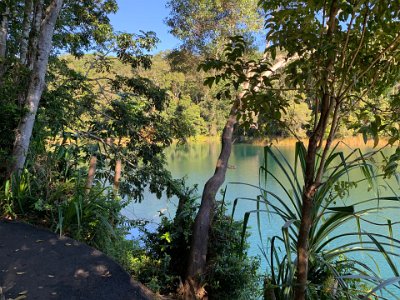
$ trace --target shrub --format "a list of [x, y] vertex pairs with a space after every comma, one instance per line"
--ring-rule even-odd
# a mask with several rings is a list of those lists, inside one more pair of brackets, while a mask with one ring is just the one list
[[[181, 196], [180, 206], [173, 220], [163, 217], [155, 233], [143, 229], [144, 234], [141, 239], [142, 247], [136, 250], [136, 258], [132, 261], [131, 270], [137, 279], [156, 291], [165, 294], [174, 293], [184, 277], [190, 246], [192, 227], [198, 206], [195, 198], [191, 196], [194, 190], [186, 190], [186, 194]], [[224, 203], [218, 203], [215, 212], [209, 244], [207, 268], [207, 272], [202, 279], [210, 299], [254, 299], [259, 289], [258, 275], [259, 259], [247, 256], [248, 244], [242, 250], [241, 243], [242, 222], [235, 221], [225, 215], [226, 209]]]

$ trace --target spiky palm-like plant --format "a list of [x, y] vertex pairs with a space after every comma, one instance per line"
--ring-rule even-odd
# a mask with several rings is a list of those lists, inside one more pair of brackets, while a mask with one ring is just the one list
[[[393, 258], [399, 258], [400, 240], [394, 238], [392, 229], [393, 223], [389, 218], [386, 223], [379, 224], [368, 219], [368, 215], [400, 209], [400, 199], [392, 188], [393, 196], [380, 196], [378, 181], [383, 175], [378, 173], [375, 166], [369, 159], [379, 152], [377, 151], [364, 154], [358, 149], [352, 151], [348, 154], [338, 150], [338, 143], [332, 150], [326, 161], [323, 180], [313, 198], [312, 225], [308, 239], [309, 247], [309, 261], [307, 299], [366, 299], [372, 296], [382, 299], [399, 299], [400, 288], [397, 284], [400, 280], [400, 276]], [[239, 200], [256, 201], [256, 210], [245, 212], [244, 219], [243, 237], [245, 232], [250, 215], [256, 214], [259, 234], [262, 238], [261, 217], [262, 213], [273, 214], [282, 220], [282, 233], [269, 237], [268, 250], [264, 252], [268, 265], [268, 275], [265, 282], [265, 298], [274, 299], [291, 300], [293, 296], [296, 279], [296, 247], [301, 217], [302, 191], [304, 184], [306, 150], [302, 142], [297, 142], [295, 149], [295, 159], [292, 165], [278, 149], [265, 146], [265, 163], [260, 169], [259, 186], [249, 185], [259, 190], [259, 194], [256, 199], [244, 198], [234, 199], [233, 214]], [[365, 262], [353, 258], [356, 252], [373, 258], [381, 254], [393, 273], [393, 278], [382, 280], [375, 270]], [[349, 192], [350, 188], [366, 184], [371, 191], [375, 191], [376, 195], [368, 199], [355, 199], [351, 205], [338, 206], [337, 201]], [[280, 189], [279, 195], [269, 190], [269, 185], [273, 181]], [[362, 178], [355, 180], [350, 179], [357, 171], [362, 173]], [[388, 235], [380, 233], [382, 225], [388, 229]], [[362, 229], [363, 223], [369, 223], [368, 233]], [[276, 168], [274, 173], [267, 161], [271, 160]], [[357, 224], [357, 229], [351, 230], [351, 220]], [[398, 289], [396, 294], [392, 288], [388, 289], [389, 284]], [[386, 290], [379, 296], [374, 294], [381, 290]], [[277, 169], [281, 174], [277, 174]]]

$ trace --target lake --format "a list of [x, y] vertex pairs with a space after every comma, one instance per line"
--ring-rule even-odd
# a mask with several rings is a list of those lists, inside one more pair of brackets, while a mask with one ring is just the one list
[[[172, 145], [166, 152], [168, 167], [174, 178], [186, 177], [186, 181], [188, 185], [198, 184], [200, 196], [204, 184], [213, 174], [220, 149], [220, 143], [191, 143], [182, 146]], [[245, 144], [237, 144], [233, 146], [225, 183], [223, 187], [227, 186], [226, 200], [232, 203], [235, 198], [242, 197], [254, 198], [259, 194], [258, 190], [244, 185], [228, 184], [232, 182], [240, 182], [258, 185], [259, 179], [259, 167], [264, 163], [264, 147]], [[175, 212], [177, 200], [173, 199], [169, 200], [165, 198], [159, 199], [150, 193], [146, 193], [143, 202], [130, 205], [124, 213], [130, 218], [146, 219], [151, 221], [150, 226], [154, 228], [159, 220], [160, 212], [173, 217]], [[250, 245], [249, 255], [261, 256], [262, 260], [261, 271], [266, 271], [266, 260], [262, 257], [260, 248], [265, 249], [267, 239], [282, 232], [283, 221], [274, 215], [263, 215], [261, 223], [263, 242], [261, 242], [258, 232], [256, 215], [251, 215], [249, 221], [251, 235], [248, 241]], [[375, 192], [368, 189], [366, 184], [361, 184], [351, 190], [350, 195], [339, 201], [338, 206], [350, 205], [363, 199], [374, 198]], [[371, 262], [370, 256], [364, 254], [356, 253], [354, 257], [371, 265], [384, 278], [394, 277], [393, 273], [381, 256], [374, 258], [376, 262]], [[386, 224], [389, 218], [393, 223], [398, 220], [399, 210], [391, 209], [383, 214], [379, 213], [369, 216], [369, 221]], [[245, 212], [257, 209], [254, 201], [239, 201], [235, 214], [235, 219], [242, 219]], [[388, 181], [393, 190], [385, 188], [386, 183], [381, 180], [379, 184], [380, 196], [387, 195], [400, 194], [399, 184], [393, 179]], [[278, 146], [279, 151], [293, 164], [294, 158], [294, 146]], [[368, 232], [373, 231], [387, 235], [388, 229], [364, 223], [362, 229]], [[279, 195], [285, 194], [276, 183], [272, 182], [267, 185], [269, 190]], [[356, 221], [352, 221], [343, 226], [348, 231], [357, 231]], [[394, 237], [400, 238], [399, 231], [399, 225], [393, 225], [393, 231]], [[362, 176], [360, 172], [354, 172], [350, 174], [352, 180], [356, 180]], [[269, 167], [276, 171], [278, 167], [273, 165], [273, 161], [268, 161]], [[385, 203], [380, 203], [379, 206], [385, 206]], [[282, 176], [278, 171], [277, 176]], [[350, 152], [346, 148], [344, 152]], [[363, 152], [370, 150], [365, 148]]]

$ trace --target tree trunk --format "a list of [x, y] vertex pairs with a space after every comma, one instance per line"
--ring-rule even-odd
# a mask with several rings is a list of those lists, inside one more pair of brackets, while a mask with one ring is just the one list
[[21, 120], [17, 128], [13, 151], [13, 161], [11, 162], [10, 173], [18, 173], [23, 169], [26, 159], [36, 115], [38, 107], [45, 83], [45, 76], [47, 69], [48, 61], [52, 45], [52, 41], [55, 25], [63, 3], [63, 0], [53, 0], [48, 7], [46, 11], [45, 17], [41, 22], [39, 35], [37, 56], [33, 57], [33, 68], [25, 103], [28, 111]]
[[[208, 244], [209, 232], [213, 218], [215, 203], [215, 197], [217, 193], [224, 181], [232, 146], [232, 137], [234, 126], [237, 121], [237, 111], [240, 106], [241, 101], [249, 87], [249, 82], [247, 81], [242, 84], [243, 91], [237, 97], [232, 107], [227, 121], [222, 134], [222, 148], [216, 166], [215, 173], [207, 182], [204, 187], [200, 208], [196, 216], [194, 225], [186, 277], [185, 282], [178, 292], [183, 299], [208, 299], [204, 289], [200, 284], [198, 276], [204, 274], [206, 268]], [[295, 59], [296, 57], [285, 60], [278, 61], [278, 62], [262, 75], [267, 77], [272, 75], [274, 71], [285, 66], [291, 60]], [[251, 69], [246, 76], [251, 77]], [[259, 88], [262, 83], [261, 81], [257, 86]]]
[[[316, 170], [316, 160], [317, 150], [322, 144], [332, 109], [335, 103], [333, 96], [333, 91], [329, 94], [330, 77], [335, 61], [335, 57], [333, 54], [327, 61], [322, 90], [321, 109], [319, 120], [315, 120], [316, 126], [309, 140], [308, 149], [306, 158], [305, 179], [305, 184], [302, 198], [303, 202], [302, 204], [301, 219], [297, 244], [297, 277], [294, 295], [294, 300], [305, 300], [308, 275], [309, 255], [309, 235], [312, 224], [314, 220], [313, 211], [313, 199], [316, 192], [321, 183], [320, 180], [322, 176], [323, 168], [325, 161], [325, 155], [320, 159], [317, 177], [315, 176]], [[336, 28], [336, 17], [338, 10], [337, 0], [332, 0], [329, 10], [328, 28], [326, 37], [331, 39]], [[326, 143], [325, 152], [329, 149], [330, 143]]]
[[44, 0], [34, 0], [33, 15], [30, 32], [29, 31], [28, 48], [26, 54], [25, 61], [25, 65], [30, 69], [28, 70], [33, 70], [37, 55], [39, 44], [40, 35], [42, 20], [43, 12]]
[[0, 59], [4, 59], [6, 55], [7, 44], [8, 26], [8, 21], [9, 9], [7, 6], [3, 14], [2, 15], [0, 26]]
[[312, 215], [313, 201], [313, 196], [315, 192], [311, 187], [305, 192], [303, 194], [303, 198], [302, 215], [301, 222], [297, 244], [297, 284], [295, 288], [295, 300], [305, 299], [306, 287], [308, 275], [308, 261], [309, 257], [308, 252], [309, 244], [309, 234], [311, 227], [313, 219]]
[[306, 159], [305, 174], [305, 184], [302, 199], [303, 200], [301, 214], [302, 212], [297, 245], [297, 277], [294, 298], [296, 300], [304, 300], [306, 296], [306, 289], [308, 274], [308, 264], [309, 234], [313, 220], [312, 210], [313, 212], [313, 198], [320, 183], [315, 181], [315, 165], [317, 150], [323, 139], [329, 117], [329, 112], [331, 108], [330, 98], [328, 94], [325, 93], [321, 102], [321, 116], [315, 129], [309, 141]]
[[209, 232], [214, 213], [215, 203], [215, 197], [217, 193], [224, 181], [232, 146], [232, 137], [234, 126], [237, 122], [236, 115], [241, 99], [244, 93], [242, 92], [237, 98], [231, 109], [229, 117], [225, 125], [222, 136], [222, 146], [214, 174], [207, 182], [204, 187], [200, 208], [195, 220], [189, 257], [189, 263], [187, 271], [185, 284], [181, 292], [184, 299], [205, 299], [205, 291], [201, 286], [197, 276], [205, 273], [208, 244]]
[[[39, 34], [42, 17], [43, 9], [43, 0], [26, 0], [24, 10], [24, 17], [22, 27], [22, 31], [20, 45], [20, 60], [21, 64], [25, 66], [32, 71], [33, 67], [34, 57], [36, 57], [38, 45]], [[20, 90], [18, 97], [18, 103], [20, 107], [24, 106], [26, 98], [27, 90]]]
[[9, 9], [10, 8], [6, 7], [5, 11], [2, 15], [2, 17], [0, 25], [0, 83], [2, 82], [2, 78], [5, 72], [5, 63], [7, 47], [8, 24], [8, 19]]
[[117, 193], [119, 189], [119, 187], [121, 176], [122, 164], [121, 159], [116, 159], [115, 170], [114, 179], [114, 183], [113, 188], [114, 186], [114, 192]]
[[89, 193], [91, 189], [93, 184], [96, 171], [97, 161], [97, 156], [94, 154], [93, 154], [90, 159], [89, 166], [88, 175], [86, 183], [86, 194], [88, 194]]
[[[22, 28], [22, 32], [20, 44], [20, 62], [24, 65], [26, 65], [27, 61], [27, 56], [29, 41], [29, 37], [32, 24], [33, 14], [33, 0], [26, 0], [25, 3], [24, 12], [24, 16]], [[41, 19], [41, 14], [39, 19], [40, 21]]]

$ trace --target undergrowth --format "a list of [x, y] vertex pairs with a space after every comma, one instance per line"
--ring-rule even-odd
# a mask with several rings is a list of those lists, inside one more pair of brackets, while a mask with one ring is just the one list
[[[193, 225], [198, 205], [195, 198], [187, 194], [181, 204], [174, 219], [163, 217], [159, 226], [155, 232], [150, 232], [142, 227], [143, 236], [136, 242], [137, 247], [129, 268], [134, 276], [136, 278], [154, 290], [162, 294], [173, 294], [177, 289], [183, 280], [189, 252]], [[257, 272], [259, 265], [259, 259], [247, 255], [248, 245], [241, 249], [241, 242], [242, 222], [233, 220], [225, 214], [226, 210], [224, 203], [218, 203], [215, 211], [212, 229], [210, 235], [208, 254], [207, 269], [202, 281], [210, 299], [256, 299], [260, 291], [259, 284], [260, 277]]]

